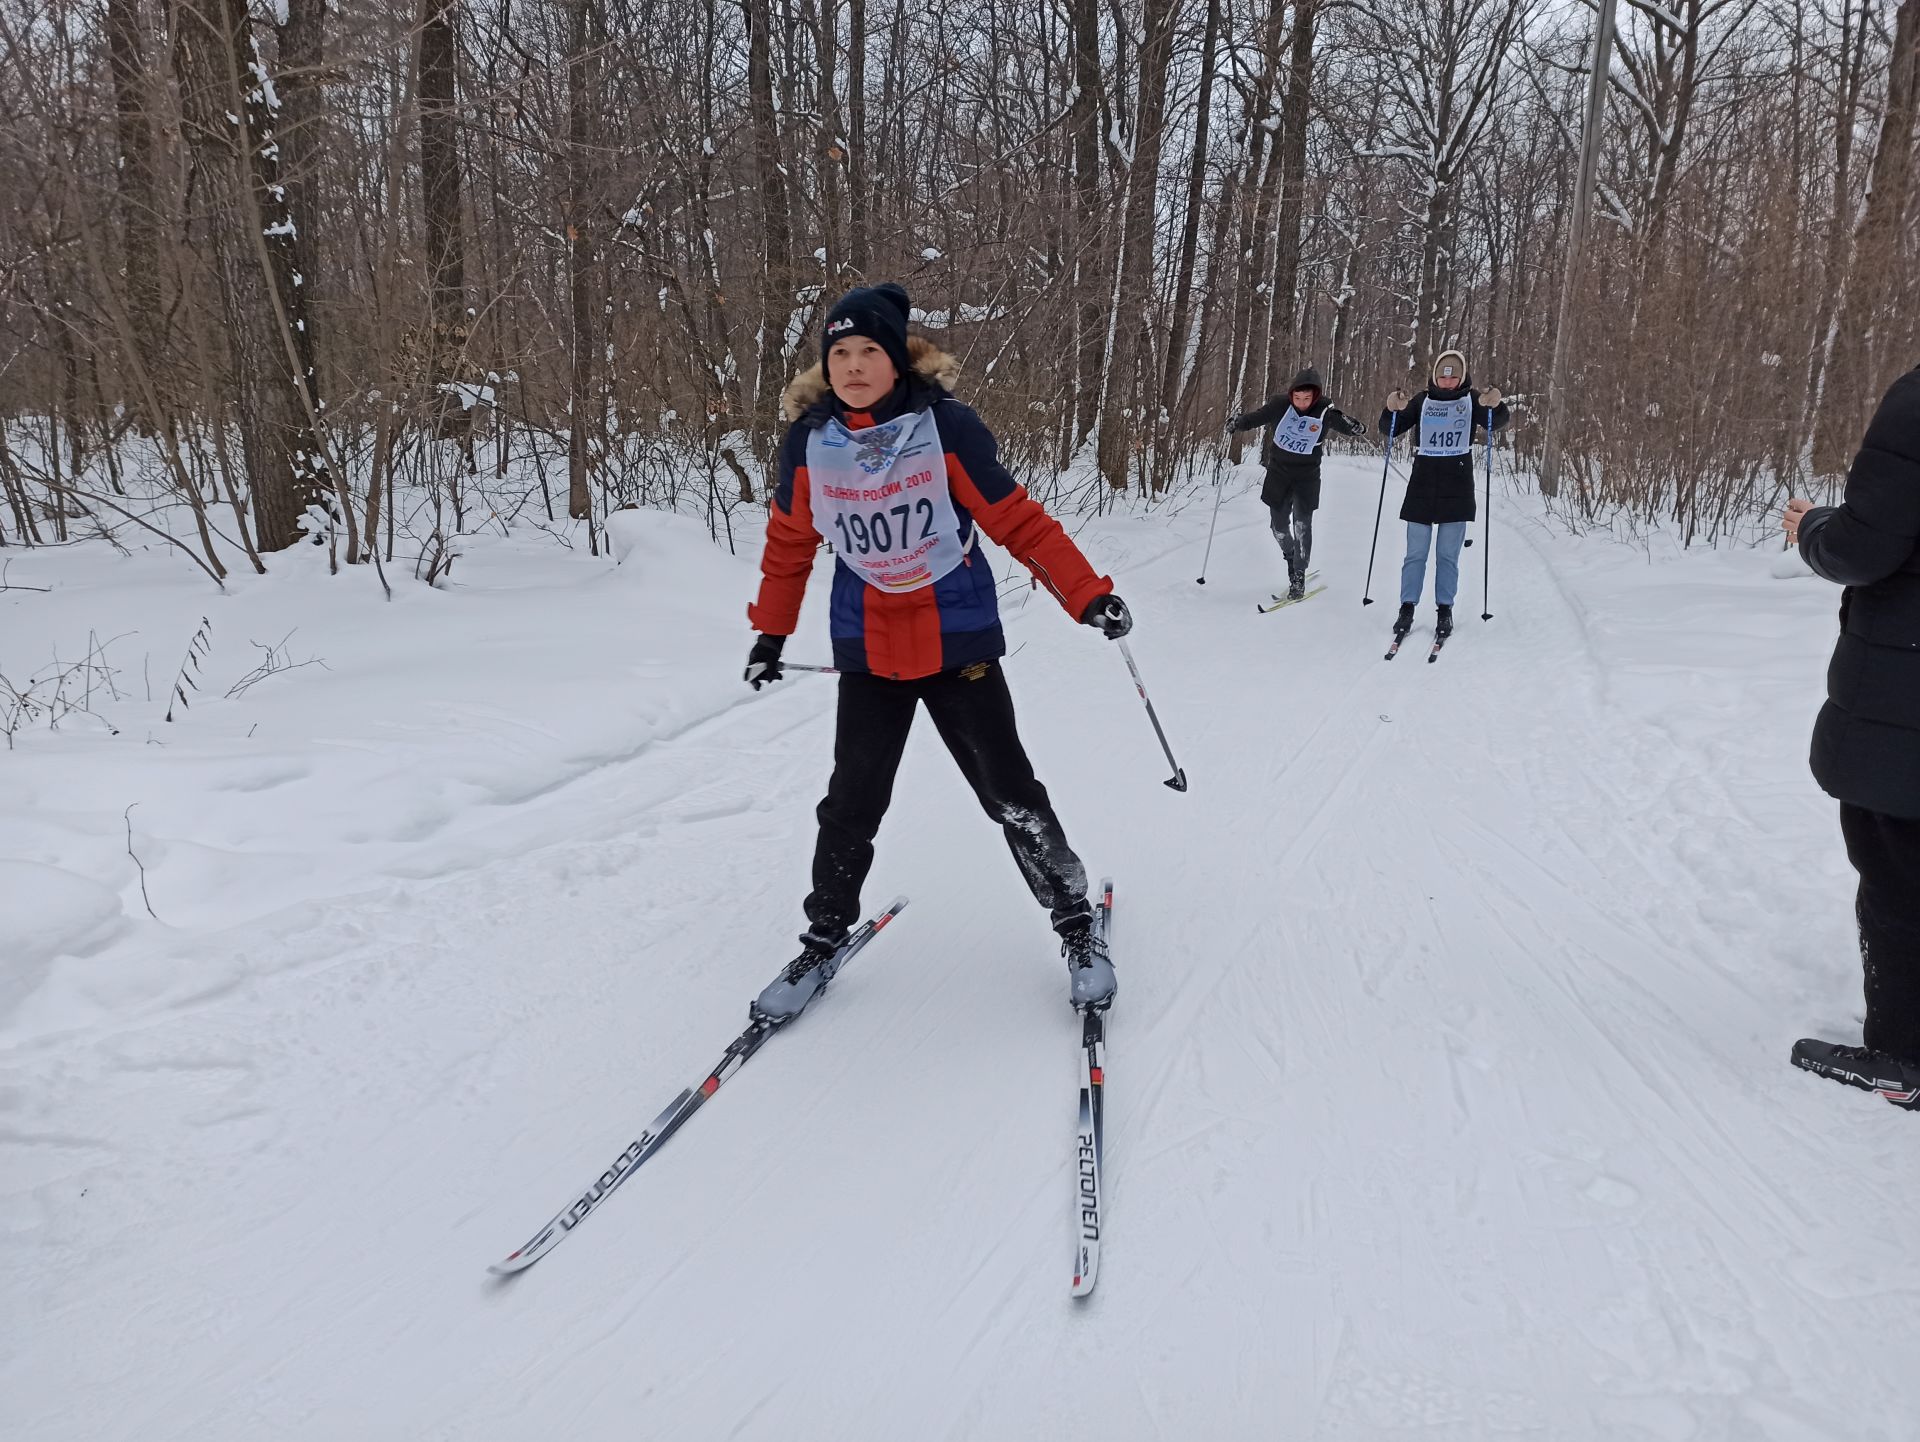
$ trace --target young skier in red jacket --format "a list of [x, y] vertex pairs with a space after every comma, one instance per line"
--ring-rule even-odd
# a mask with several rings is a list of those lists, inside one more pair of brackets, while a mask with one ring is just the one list
[[745, 676], [756, 687], [781, 678], [781, 651], [795, 624], [821, 537], [831, 539], [836, 559], [828, 624], [840, 677], [833, 775], [817, 813], [819, 824], [801, 953], [755, 1002], [755, 1015], [781, 1023], [798, 1014], [832, 974], [823, 970], [859, 916], [860, 895], [914, 716], [921, 703], [989, 816], [999, 824], [1023, 877], [1061, 936], [1075, 1007], [1105, 1007], [1116, 990], [1114, 969], [1092, 928], [1086, 875], [1021, 744], [1000, 660], [1005, 651], [992, 569], [976, 547], [979, 531], [1015, 555], [1074, 618], [1117, 640], [1132, 628], [1128, 610], [1060, 527], [1000, 464], [994, 439], [974, 410], [952, 398], [958, 364], [927, 341], [907, 335], [909, 304], [905, 290], [890, 284], [850, 291], [830, 312], [823, 337], [823, 360], [789, 385], [782, 406], [790, 425], [780, 451], [757, 600], [748, 613], [758, 635]]

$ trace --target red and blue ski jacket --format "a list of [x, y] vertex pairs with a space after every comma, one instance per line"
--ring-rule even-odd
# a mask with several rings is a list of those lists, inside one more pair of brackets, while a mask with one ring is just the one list
[[[950, 397], [958, 372], [954, 359], [918, 336], [908, 339], [914, 374], [873, 412], [849, 411], [834, 397], [818, 364], [796, 379], [783, 396], [783, 412], [791, 423], [780, 450], [761, 569], [762, 584], [747, 616], [761, 634], [792, 635], [821, 538], [814, 524], [807, 464], [807, 438], [832, 415], [858, 431], [932, 402], [944, 452], [949, 491], [965, 542], [976, 527], [1022, 562], [1077, 621], [1093, 600], [1112, 591], [1111, 579], [1097, 574], [1063, 529], [999, 462], [995, 439], [975, 411]], [[1005, 654], [993, 569], [971, 544], [962, 563], [927, 587], [905, 593], [882, 593], [841, 563], [835, 566], [828, 619], [835, 667], [897, 680], [917, 679]]]

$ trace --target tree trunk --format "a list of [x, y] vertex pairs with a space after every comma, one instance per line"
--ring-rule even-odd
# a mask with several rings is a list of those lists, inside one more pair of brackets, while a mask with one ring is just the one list
[[1201, 216], [1204, 205], [1210, 126], [1221, 0], [1208, 0], [1195, 113], [1195, 134], [1188, 177], [1186, 205], [1176, 263], [1176, 288], [1172, 310], [1172, 321], [1161, 389], [1161, 408], [1171, 416], [1177, 413], [1181, 381], [1185, 367], [1191, 321], [1191, 302]]
[[[107, 0], [106, 25], [115, 95], [118, 154], [117, 189], [127, 287], [127, 306], [136, 345], [142, 353], [139, 360], [153, 374], [163, 374], [161, 331], [163, 314], [159, 278], [159, 228], [155, 202], [153, 144], [148, 105], [147, 65], [138, 0]], [[158, 417], [146, 417], [147, 425], [158, 424]]]
[[593, 0], [569, 0], [567, 207], [567, 242], [570, 327], [569, 427], [569, 516], [589, 523], [589, 547], [596, 554], [589, 480], [590, 439], [599, 417], [593, 403], [596, 342], [595, 308], [597, 192], [593, 148], [595, 139], [594, 108], [599, 94]]
[[1085, 442], [1097, 418], [1106, 338], [1104, 263], [1106, 240], [1100, 224], [1100, 171], [1099, 100], [1102, 88], [1097, 0], [1070, 0], [1073, 38], [1074, 90], [1069, 119], [1073, 137], [1075, 209], [1077, 222], [1072, 287], [1078, 299], [1074, 448]]
[[781, 389], [779, 373], [785, 329], [794, 299], [792, 234], [786, 174], [782, 161], [772, 77], [770, 0], [742, 0], [749, 40], [748, 67], [749, 107], [760, 193], [762, 238], [759, 355], [754, 401], [755, 428], [765, 423], [763, 399]]
[[[1850, 189], [1854, 141], [1863, 88], [1867, 76], [1866, 51], [1870, 29], [1866, 8], [1873, 0], [1861, 0], [1862, 8], [1856, 23], [1852, 0], [1844, 0], [1839, 58], [1841, 72], [1835, 94], [1833, 199], [1828, 218], [1822, 284], [1812, 332], [1811, 372], [1796, 438], [1811, 438], [1825, 387], [1826, 368], [1848, 267], [1853, 211]], [[1794, 448], [1796, 456], [1806, 442], [1797, 439]]]
[[820, 192], [821, 240], [825, 255], [821, 304], [828, 304], [837, 293], [845, 257], [841, 229], [841, 177], [846, 155], [845, 140], [842, 130], [836, 80], [838, 0], [818, 0], [816, 48], [818, 58], [819, 114], [817, 158]]
[[324, 91], [327, 0], [287, 0], [285, 24], [278, 27], [279, 73], [276, 78], [281, 97], [277, 130], [279, 182], [285, 187], [285, 204], [295, 228], [286, 243], [303, 288], [311, 287], [322, 272], [321, 171], [327, 151]]
[[1872, 342], [1875, 325], [1890, 317], [1886, 304], [1889, 288], [1900, 269], [1901, 235], [1912, 181], [1916, 94], [1920, 89], [1920, 0], [1903, 0], [1897, 13], [1883, 123], [1869, 174], [1869, 193], [1855, 234], [1821, 407], [1814, 426], [1814, 473], [1826, 476], [1842, 472], [1887, 379], [1876, 374]]
[[[1239, 241], [1235, 253], [1236, 299], [1228, 383], [1230, 404], [1249, 408], [1265, 398], [1250, 392], [1264, 377], [1265, 349], [1259, 338], [1266, 333], [1271, 301], [1267, 244], [1277, 169], [1274, 102], [1280, 67], [1280, 49], [1284, 34], [1284, 0], [1270, 0], [1261, 36], [1261, 58], [1255, 95], [1249, 115], [1247, 159], [1240, 186]], [[1236, 460], [1251, 441], [1244, 433], [1233, 442]]]
[[[1208, 281], [1202, 292], [1194, 349], [1196, 356], [1202, 358], [1216, 353], [1220, 348], [1215, 343], [1216, 333], [1220, 328], [1221, 307], [1229, 302], [1229, 284], [1235, 269], [1235, 259], [1229, 252], [1239, 193], [1239, 179], [1230, 172], [1224, 178], [1216, 205], [1207, 248]], [[1191, 409], [1205, 369], [1204, 358], [1187, 370], [1182, 386], [1177, 413], [1184, 414]], [[1230, 392], [1232, 378], [1230, 366], [1222, 372]], [[1230, 361], [1232, 323], [1229, 315], [1227, 329]]]
[[1156, 201], [1164, 132], [1166, 81], [1171, 53], [1176, 0], [1145, 0], [1142, 40], [1138, 53], [1139, 93], [1122, 242], [1123, 265], [1108, 382], [1109, 393], [1101, 418], [1098, 450], [1100, 471], [1116, 491], [1126, 487], [1128, 461], [1134, 437], [1142, 432], [1142, 411], [1156, 399], [1154, 386], [1141, 384], [1136, 373], [1150, 319], [1150, 297], [1156, 224]]
[[866, 0], [850, 0], [850, 35], [849, 40], [847, 166], [850, 219], [847, 261], [856, 278], [864, 283], [871, 263], [869, 229], [870, 182], [867, 149], [866, 104]]
[[1305, 176], [1318, 0], [1296, 0], [1288, 81], [1281, 113], [1279, 217], [1275, 237], [1273, 324], [1264, 392], [1275, 395], [1284, 381], [1281, 370], [1292, 365], [1297, 315], [1297, 296], [1305, 190]]
[[175, 65], [181, 91], [183, 120], [203, 195], [208, 198], [207, 235], [220, 293], [230, 369], [225, 392], [234, 399], [260, 551], [281, 550], [302, 538], [301, 521], [310, 506], [331, 502], [325, 441], [314, 426], [320, 403], [313, 375], [313, 335], [304, 304], [304, 280], [290, 254], [295, 229], [279, 177], [275, 88], [257, 48], [246, 0], [223, 0], [198, 6], [181, 0], [171, 11]]
[[466, 350], [470, 334], [465, 293], [462, 180], [457, 144], [457, 49], [455, 22], [458, 0], [425, 0], [419, 42], [418, 85], [426, 251], [431, 328], [426, 381], [435, 394], [434, 408], [441, 437], [458, 438], [468, 435], [473, 401], [470, 393], [454, 404], [454, 384], [467, 379]]

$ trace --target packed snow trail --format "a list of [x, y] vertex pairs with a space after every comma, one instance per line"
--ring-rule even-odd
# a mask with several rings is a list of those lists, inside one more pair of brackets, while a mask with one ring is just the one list
[[[1791, 1039], [1857, 1025], [1845, 858], [1802, 759], [1836, 598], [1748, 553], [1648, 562], [1625, 547], [1550, 535], [1533, 506], [1496, 493], [1494, 621], [1478, 620], [1481, 547], [1465, 553], [1459, 627], [1440, 665], [1384, 666], [1400, 528], [1383, 527], [1375, 607], [1360, 606], [1378, 463], [1329, 461], [1315, 557], [1329, 593], [1275, 617], [1254, 612], [1285, 574], [1245, 474], [1223, 507], [1206, 587], [1193, 584], [1208, 514], [1099, 521], [1081, 537], [1139, 618], [1133, 648], [1192, 788], [1176, 795], [1119, 655], [1040, 596], [1010, 610], [1010, 675], [1030, 751], [1090, 869], [1121, 878], [1100, 1290], [1076, 1305], [1060, 1279], [1072, 1233], [1075, 1018], [1055, 948], [996, 836], [924, 721], [904, 764], [867, 901], [910, 892], [913, 909], [565, 1247], [511, 1283], [482, 1271], [741, 1026], [746, 1002], [793, 947], [816, 801], [829, 767], [833, 682], [800, 677], [525, 804], [562, 831], [488, 862], [195, 936], [210, 984], [157, 1010], [28, 1038], [0, 1055], [8, 1306], [0, 1433], [34, 1439], [813, 1438], [1789, 1439], [1904, 1442], [1920, 1404], [1907, 1338], [1920, 1272], [1901, 1223], [1920, 1188], [1920, 1134], [1907, 1114], [1787, 1067]], [[737, 675], [749, 638], [733, 630], [704, 667]], [[825, 646], [818, 591], [792, 655]], [[737, 617], [746, 582], [711, 605]]]

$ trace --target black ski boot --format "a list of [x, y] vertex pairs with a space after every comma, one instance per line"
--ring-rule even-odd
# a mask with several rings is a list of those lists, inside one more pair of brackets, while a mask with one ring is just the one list
[[1920, 1066], [1865, 1047], [1829, 1043], [1813, 1039], [1801, 1039], [1794, 1044], [1791, 1057], [1794, 1065], [1824, 1077], [1876, 1093], [1894, 1105], [1911, 1110], [1920, 1110]]
[[1291, 571], [1287, 597], [1288, 601], [1298, 601], [1303, 599], [1306, 593], [1306, 571], [1302, 568]]
[[1402, 603], [1394, 623], [1392, 633], [1395, 640], [1403, 640], [1411, 630], [1415, 617], [1415, 606], [1411, 603]]
[[1452, 634], [1454, 629], [1453, 616], [1453, 608], [1449, 605], [1438, 605], [1437, 612], [1435, 635], [1437, 640], [1444, 640]]

